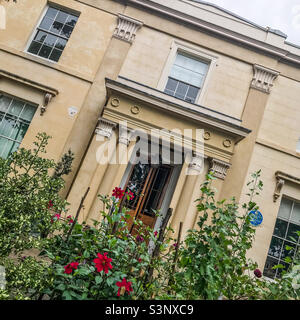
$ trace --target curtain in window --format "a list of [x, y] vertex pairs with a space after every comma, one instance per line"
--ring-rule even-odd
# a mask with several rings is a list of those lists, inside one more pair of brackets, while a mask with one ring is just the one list
[[208, 64], [198, 60], [186, 56], [182, 54], [177, 54], [176, 59], [171, 71], [170, 77], [171, 77], [189, 84], [200, 88], [202, 87], [204, 79], [208, 69]]

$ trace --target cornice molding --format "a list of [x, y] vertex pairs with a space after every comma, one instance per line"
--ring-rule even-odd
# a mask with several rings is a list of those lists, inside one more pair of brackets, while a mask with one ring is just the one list
[[114, 32], [113, 36], [117, 38], [125, 41], [131, 43], [135, 40], [137, 30], [144, 24], [140, 21], [124, 15], [122, 14], [118, 14], [118, 24]]
[[271, 88], [273, 87], [273, 83], [280, 73], [274, 70], [270, 69], [267, 68], [260, 65], [255, 64], [253, 67], [254, 74], [253, 79], [251, 84], [251, 88], [253, 88], [268, 94], [271, 92]]
[[140, 90], [129, 86], [119, 82], [112, 80], [106, 78], [106, 87], [108, 92], [108, 96], [110, 96], [112, 92], [115, 92], [137, 100], [143, 103], [150, 104], [154, 107], [164, 110], [188, 119], [192, 121], [197, 121], [199, 122], [217, 129], [218, 131], [222, 131], [235, 137], [235, 144], [247, 136], [251, 131], [251, 130], [233, 124], [224, 120], [219, 119], [201, 112], [197, 112], [191, 109], [191, 110], [182, 107], [178, 104], [173, 103], [155, 96], [155, 92], [153, 91], [152, 95], [151, 95]]
[[30, 79], [22, 77], [16, 74], [0, 69], [0, 79], [1, 77], [6, 78], [15, 81], [24, 85], [24, 84], [36, 89], [37, 89], [45, 93], [46, 94], [51, 94], [49, 95], [54, 96], [58, 95], [59, 91], [57, 89], [49, 87], [40, 83], [34, 81]]
[[[176, 19], [183, 23], [192, 25], [201, 29], [205, 31], [232, 42], [238, 43], [256, 51], [259, 50], [266, 55], [271, 55], [284, 62], [292, 63], [300, 65], [300, 56], [296, 55], [285, 49], [261, 41], [238, 33], [225, 28], [221, 27], [200, 19], [176, 10], [148, 0], [127, 0], [127, 4], [140, 7], [168, 17], [172, 19]], [[290, 55], [297, 57], [295, 58], [291, 57]]]
[[[126, 121], [129, 127], [135, 130], [139, 130], [140, 129], [144, 130], [149, 134], [151, 134], [151, 130], [156, 129], [163, 129], [153, 125], [155, 124], [150, 125], [142, 120], [133, 118], [129, 116], [107, 108], [103, 109], [103, 116], [113, 122], [117, 123]], [[223, 149], [221, 149], [212, 144], [204, 143], [204, 151], [205, 157], [214, 157], [219, 158], [230, 161], [232, 157], [233, 153]], [[167, 133], [167, 132], [162, 133], [162, 137], [165, 137], [169, 142], [170, 140], [176, 144], [182, 145], [182, 142], [186, 146], [192, 150], [197, 150], [198, 145], [195, 140], [191, 141], [190, 139], [186, 139], [182, 140], [182, 137], [177, 137], [171, 132]]]

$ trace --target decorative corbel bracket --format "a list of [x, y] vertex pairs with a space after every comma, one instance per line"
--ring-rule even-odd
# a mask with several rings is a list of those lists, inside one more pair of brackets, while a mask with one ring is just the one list
[[274, 70], [269, 69], [259, 65], [255, 64], [253, 67], [254, 75], [252, 80], [251, 87], [258, 90], [268, 94], [271, 92], [271, 89], [275, 80], [278, 76], [280, 73]]
[[118, 24], [114, 32], [114, 37], [125, 41], [131, 43], [133, 43], [134, 40], [136, 35], [137, 30], [144, 24], [140, 21], [130, 17], [120, 14], [118, 14]]
[[44, 96], [44, 101], [42, 107], [41, 105], [40, 114], [42, 117], [43, 115], [46, 111], [48, 106], [52, 99], [55, 95], [53, 93], [47, 92], [46, 92]]
[[300, 185], [300, 178], [295, 177], [291, 175], [284, 173], [280, 171], [275, 172], [276, 182], [275, 190], [273, 196], [273, 200], [275, 203], [280, 196], [283, 187], [286, 182], [290, 182], [295, 183]]
[[227, 163], [223, 161], [213, 158], [211, 158], [210, 161], [210, 167], [209, 171], [212, 171], [214, 175], [214, 177], [216, 177], [222, 180], [226, 180], [224, 179], [226, 178], [228, 169], [231, 167], [230, 163]]

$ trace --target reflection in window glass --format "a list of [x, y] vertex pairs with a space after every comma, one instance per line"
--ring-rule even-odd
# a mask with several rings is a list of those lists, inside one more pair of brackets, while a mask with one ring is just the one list
[[291, 200], [283, 197], [281, 203], [272, 238], [269, 249], [268, 254], [265, 265], [263, 274], [270, 278], [277, 278], [281, 277], [282, 269], [272, 269], [275, 265], [282, 264], [286, 270], [289, 266], [289, 262], [293, 260], [299, 249], [300, 243], [300, 238], [297, 234], [300, 230], [300, 203]]
[[26, 133], [30, 123], [36, 111], [36, 107], [23, 101], [10, 97], [0, 94], [0, 157], [5, 159], [12, 153], [17, 150]]
[[208, 70], [208, 64], [202, 61], [192, 57], [186, 55], [182, 53], [177, 53], [177, 55], [169, 76], [164, 92], [177, 98], [193, 103], [195, 103], [198, 95], [200, 91], [203, 86], [204, 80]]
[[37, 29], [36, 34], [28, 49], [28, 52], [53, 61], [58, 61], [66, 44], [72, 33], [78, 18], [78, 17], [63, 10], [49, 7], [45, 15]]

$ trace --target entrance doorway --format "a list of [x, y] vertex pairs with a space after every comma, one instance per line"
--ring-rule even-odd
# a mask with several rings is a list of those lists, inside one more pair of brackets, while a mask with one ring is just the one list
[[124, 201], [124, 206], [131, 210], [127, 213], [132, 217], [128, 221], [128, 228], [131, 234], [135, 234], [134, 221], [137, 220], [141, 220], [145, 226], [149, 226], [150, 228], [154, 228], [157, 218], [157, 211], [161, 208], [166, 192], [168, 188], [174, 167], [170, 165], [166, 165], [162, 164], [156, 165], [138, 162], [137, 164], [133, 165], [130, 172], [124, 189], [127, 191], [130, 190], [134, 195], [134, 199]]

